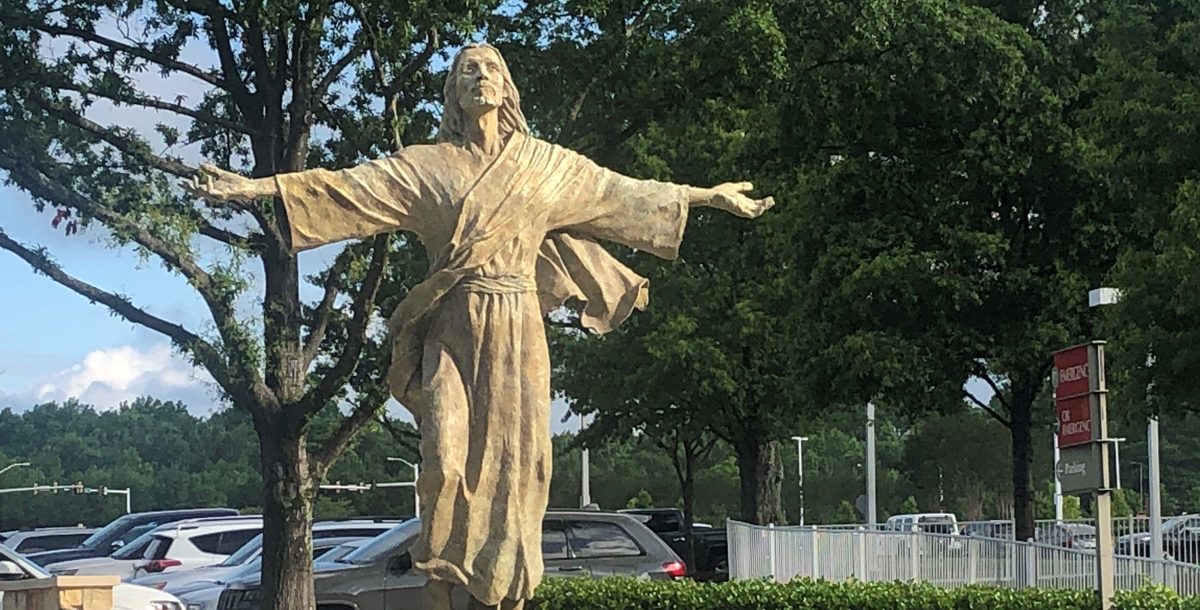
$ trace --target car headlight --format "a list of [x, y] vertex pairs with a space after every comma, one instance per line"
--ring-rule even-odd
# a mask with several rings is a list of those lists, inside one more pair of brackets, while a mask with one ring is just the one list
[[149, 605], [149, 610], [184, 610], [183, 606], [180, 603], [172, 601], [152, 601]]

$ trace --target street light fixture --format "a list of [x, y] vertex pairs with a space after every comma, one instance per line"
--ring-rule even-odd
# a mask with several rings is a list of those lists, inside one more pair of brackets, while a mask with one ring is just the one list
[[809, 440], [808, 437], [796, 436], [791, 437], [797, 442], [798, 456], [798, 477], [799, 499], [799, 526], [805, 526], [805, 512], [804, 493], [803, 478], [804, 474], [803, 463], [803, 442]]
[[12, 469], [20, 467], [27, 467], [31, 465], [29, 462], [16, 462], [18, 463], [13, 463], [1, 469], [0, 470], [0, 475]]
[[[410, 462], [402, 458], [396, 457], [386, 457], [387, 461], [392, 462], [399, 462], [410, 466], [413, 470], [413, 481], [411, 482], [414, 492], [414, 516], [420, 518], [420, 509], [419, 494], [417, 493], [416, 484], [419, 477], [419, 464]], [[375, 487], [382, 487], [388, 484], [380, 484]], [[408, 483], [402, 483], [401, 485], [406, 486], [411, 485]]]

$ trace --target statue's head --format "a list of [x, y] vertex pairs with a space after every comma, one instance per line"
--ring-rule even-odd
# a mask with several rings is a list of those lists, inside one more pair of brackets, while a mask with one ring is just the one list
[[487, 44], [478, 43], [465, 46], [455, 57], [443, 89], [444, 99], [443, 113], [437, 139], [441, 142], [462, 143], [464, 139], [464, 122], [486, 112], [497, 111], [499, 115], [499, 129], [502, 136], [506, 137], [514, 131], [528, 133], [528, 126], [520, 107], [520, 98], [506, 63], [497, 48]]

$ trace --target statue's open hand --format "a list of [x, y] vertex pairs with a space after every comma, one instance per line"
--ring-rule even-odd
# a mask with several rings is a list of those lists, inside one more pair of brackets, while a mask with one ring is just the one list
[[210, 201], [218, 202], [237, 201], [246, 201], [273, 194], [264, 190], [260, 185], [261, 181], [249, 178], [222, 169], [210, 164], [203, 164], [192, 178], [182, 182], [182, 186], [187, 192]]
[[759, 199], [752, 198], [745, 194], [754, 189], [751, 182], [737, 182], [735, 183], [723, 183], [709, 190], [709, 205], [744, 218], [756, 218], [774, 205], [774, 199], [770, 197]]

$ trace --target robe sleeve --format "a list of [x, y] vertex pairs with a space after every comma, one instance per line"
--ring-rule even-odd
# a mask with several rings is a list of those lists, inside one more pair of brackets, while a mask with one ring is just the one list
[[343, 240], [361, 238], [397, 230], [409, 230], [420, 233], [418, 208], [427, 195], [423, 193], [420, 168], [410, 152], [414, 147], [409, 147], [398, 155], [365, 163], [351, 168], [335, 171], [317, 169], [275, 176], [286, 213], [291, 251], [300, 251]]
[[676, 259], [687, 221], [689, 201], [688, 187], [659, 181], [634, 179], [601, 167], [582, 156], [578, 156], [579, 172], [552, 214], [550, 220], [551, 229], [559, 229], [620, 243], [665, 259]]

